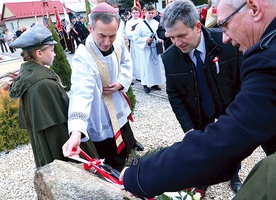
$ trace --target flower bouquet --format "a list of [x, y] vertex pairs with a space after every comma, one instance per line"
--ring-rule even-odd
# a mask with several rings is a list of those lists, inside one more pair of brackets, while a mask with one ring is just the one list
[[161, 195], [160, 195], [155, 199], [160, 200], [201, 200], [202, 198], [202, 196], [201, 191], [196, 190], [195, 188], [193, 189], [189, 188], [181, 191], [175, 192], [166, 192]]

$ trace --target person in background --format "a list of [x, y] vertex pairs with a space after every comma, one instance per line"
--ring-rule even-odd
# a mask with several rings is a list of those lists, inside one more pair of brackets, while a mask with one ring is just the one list
[[[203, 131], [199, 130], [190, 131], [181, 142], [177, 142], [171, 146], [145, 158], [134, 159], [129, 168], [125, 168], [122, 172], [119, 180], [123, 180], [125, 189], [138, 196], [153, 197], [166, 191], [178, 191], [183, 189], [200, 185], [210, 185], [230, 180], [236, 172], [237, 166], [240, 162], [252, 154], [255, 149], [261, 145], [267, 155], [275, 154], [276, 146], [276, 97], [275, 93], [276, 83], [276, 60], [274, 55], [276, 55], [276, 11], [276, 4], [275, 0], [260, 1], [258, 0], [220, 0], [218, 5], [214, 4], [217, 8], [217, 22], [223, 33], [222, 38], [223, 43], [230, 43], [234, 46], [237, 46], [244, 56], [244, 60], [242, 64], [240, 73], [241, 81], [240, 91], [232, 102], [227, 108], [225, 114], [221, 115], [215, 123], [208, 124]], [[255, 199], [266, 199], [269, 193], [276, 194], [275, 190], [267, 190], [270, 188], [275, 188], [275, 181], [263, 182], [260, 193], [258, 189], [248, 191]], [[165, 9], [171, 12], [170, 5]], [[239, 196], [243, 189], [236, 194]], [[249, 196], [242, 199], [251, 199]], [[264, 195], [258, 198], [258, 194]], [[178, 41], [178, 36], [174, 38]], [[185, 44], [181, 48], [185, 48]]]
[[60, 44], [64, 43], [64, 46], [62, 45], [64, 49], [64, 50], [68, 50], [69, 52], [69, 54], [74, 54], [75, 50], [75, 47], [74, 40], [71, 34], [70, 35], [70, 31], [68, 27], [69, 26], [71, 26], [66, 23], [69, 23], [64, 20], [66, 19], [62, 19], [61, 22], [62, 31], [64, 36], [64, 41]]
[[[88, 27], [88, 23], [86, 17], [81, 17], [80, 20], [81, 22], [85, 27], [89, 32]], [[89, 34], [89, 33], [88, 32], [88, 34]]]
[[[168, 37], [166, 37], [166, 30], [159, 24], [158, 28], [156, 32], [157, 32], [157, 36], [164, 41], [164, 45], [165, 51], [171, 44], [172, 46], [172, 42], [170, 38]], [[169, 0], [168, 3], [168, 5], [173, 2], [175, 1], [173, 0]]]
[[5, 40], [5, 36], [1, 31], [0, 33], [0, 42], [2, 53], [4, 53], [4, 49], [5, 47], [5, 51], [8, 52], [7, 46]]
[[217, 21], [217, 10], [215, 6], [213, 5], [213, 1], [210, 1], [211, 4], [207, 12], [207, 14], [205, 22], [205, 27], [210, 28], [218, 28], [216, 21]]
[[126, 35], [125, 40], [127, 40], [126, 43], [127, 46], [129, 51], [130, 51], [130, 41], [131, 40], [127, 39], [126, 29], [126, 25], [127, 21], [129, 21], [132, 17], [129, 11], [127, 10], [126, 10], [123, 15], [123, 19], [125, 32], [125, 37]]
[[83, 40], [87, 38], [89, 34], [88, 25], [86, 21], [86, 18], [84, 17], [80, 17], [80, 21], [82, 33], [83, 37], [82, 35], [83, 38], [81, 39]]
[[93, 142], [101, 159], [104, 158], [106, 163], [115, 169], [121, 171], [131, 150], [136, 146], [139, 150], [143, 150], [143, 146], [135, 140], [128, 118], [131, 112], [129, 105], [123, 93], [127, 91], [131, 83], [132, 77], [132, 64], [130, 55], [124, 43], [124, 40], [120, 34], [117, 35], [120, 21], [120, 17], [114, 8], [108, 4], [104, 3], [99, 3], [92, 11], [90, 15], [89, 26], [90, 34], [87, 38], [84, 44], [80, 44], [72, 60], [72, 74], [71, 79], [72, 85], [71, 87], [68, 119], [70, 139], [63, 145], [63, 153], [65, 157], [79, 154], [79, 147], [82, 138], [90, 138]]
[[16, 33], [16, 37], [18, 38], [23, 32], [20, 27], [18, 27]]
[[201, 14], [202, 24], [205, 24], [207, 14], [208, 8], [206, 4], [204, 4], [201, 10]]
[[65, 19], [62, 19], [61, 22], [61, 31], [58, 31], [57, 25], [56, 22], [53, 22], [54, 26], [55, 29], [58, 34], [60, 39], [59, 41], [64, 51], [67, 52], [68, 50], [66, 39], [67, 34], [64, 32], [63, 25], [65, 23]]
[[146, 9], [146, 8], [145, 6], [142, 10], [142, 17], [140, 18], [145, 19]]
[[21, 56], [25, 62], [21, 65], [20, 69], [19, 76], [14, 79], [9, 89], [9, 93], [11, 100], [20, 99], [19, 112], [19, 127], [25, 129], [28, 131], [33, 152], [36, 166], [38, 168], [52, 162], [56, 159], [66, 161], [70, 160], [62, 155], [62, 146], [68, 138], [67, 119], [68, 107], [69, 99], [58, 75], [49, 68], [54, 60], [55, 55], [54, 50], [54, 45], [58, 43], [53, 38], [50, 30], [49, 30], [43, 25], [39, 24], [30, 28], [26, 31], [10, 45], [13, 48], [22, 48]]
[[77, 23], [78, 22], [82, 21], [81, 20], [81, 15], [77, 13], [76, 16]]
[[59, 37], [59, 42], [61, 45], [64, 51], [68, 51], [67, 46], [67, 44], [65, 38], [64, 33], [62, 29], [59, 31], [57, 26], [57, 22], [53, 22], [54, 28]]
[[133, 36], [135, 32], [136, 28], [136, 27], [139, 23], [143, 22], [143, 19], [139, 18], [140, 10], [137, 6], [133, 6], [131, 10], [131, 19], [127, 21], [126, 26], [126, 34], [129, 41], [130, 47], [130, 52], [133, 65], [133, 75], [136, 79], [137, 81], [141, 81], [141, 77], [140, 60], [141, 59], [140, 54], [140, 49], [137, 45], [133, 40]]
[[128, 40], [126, 35], [125, 24], [123, 20], [120, 15], [119, 10], [119, 9], [118, 5], [112, 5], [112, 6], [116, 11], [117, 13], [120, 17], [120, 23], [118, 31], [123, 37], [125, 41], [125, 45], [128, 47], [129, 45]]
[[77, 46], [79, 46], [79, 45], [84, 38], [85, 40], [85, 37], [83, 35], [80, 21], [77, 21], [76, 16], [72, 16], [71, 20], [71, 24], [70, 29], [71, 29], [70, 34], [70, 36], [71, 34], [76, 42]]
[[131, 15], [129, 11], [125, 11], [124, 14], [124, 25], [126, 26], [127, 21], [130, 19], [131, 19], [132, 16]]
[[7, 42], [7, 44], [12, 54], [13, 52], [14, 54], [15, 48], [11, 47], [10, 44], [14, 41], [14, 37], [13, 33], [8, 30], [10, 29], [7, 29], [3, 32], [5, 33], [4, 38], [5, 42]]
[[156, 10], [155, 11], [155, 15], [153, 19], [154, 19], [159, 22], [160, 22], [160, 17], [161, 19], [160, 14], [161, 13]]
[[157, 54], [156, 47], [156, 42], [164, 42], [157, 37], [156, 33], [159, 23], [153, 19], [156, 13], [154, 5], [148, 5], [146, 8], [145, 18], [143, 22], [139, 23], [136, 27], [135, 34], [134, 32], [133, 39], [134, 43], [138, 46], [140, 53], [141, 58], [144, 62], [139, 62], [140, 66], [139, 66], [141, 74], [141, 84], [143, 85], [145, 93], [150, 93], [151, 89], [158, 90], [162, 90], [159, 86], [162, 82], [162, 76], [161, 71], [163, 67], [163, 62], [162, 64], [161, 56]]

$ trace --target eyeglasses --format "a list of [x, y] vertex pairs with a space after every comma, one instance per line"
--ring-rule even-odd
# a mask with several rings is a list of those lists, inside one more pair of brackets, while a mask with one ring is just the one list
[[244, 3], [232, 13], [227, 17], [219, 23], [218, 24], [219, 28], [222, 29], [222, 26], [232, 17], [248, 3], [246, 2]]

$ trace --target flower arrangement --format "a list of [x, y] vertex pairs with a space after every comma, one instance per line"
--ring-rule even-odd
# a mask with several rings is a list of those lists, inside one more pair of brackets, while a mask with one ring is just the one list
[[0, 78], [0, 87], [4, 88], [3, 89], [8, 91], [11, 84], [14, 78], [18, 76], [18, 72], [10, 72], [5, 75], [1, 77]]
[[200, 200], [202, 199], [202, 195], [200, 190], [199, 192], [198, 190], [189, 188], [181, 191], [175, 192], [166, 192], [156, 198], [158, 200]]

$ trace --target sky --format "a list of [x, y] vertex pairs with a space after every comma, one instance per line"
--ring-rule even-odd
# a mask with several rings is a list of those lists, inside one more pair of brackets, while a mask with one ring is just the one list
[[[4, 1], [6, 3], [21, 2], [30, 2], [39, 1], [43, 1], [41, 0], [0, 0], [0, 13], [2, 13], [2, 9]], [[65, 2], [77, 2], [81, 0], [58, 0], [63, 3], [63, 2], [67, 3]]]

